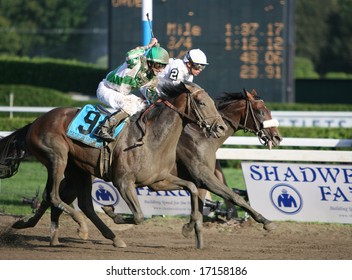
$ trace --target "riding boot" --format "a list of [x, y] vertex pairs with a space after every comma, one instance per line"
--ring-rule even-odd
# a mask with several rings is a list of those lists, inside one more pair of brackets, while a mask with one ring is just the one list
[[129, 116], [128, 114], [123, 111], [119, 111], [121, 112], [114, 113], [110, 115], [105, 119], [104, 123], [100, 126], [98, 131], [96, 135], [97, 136], [101, 138], [105, 141], [110, 142], [114, 141], [115, 139], [113, 136], [114, 127], [118, 125], [122, 120]]
[[111, 122], [110, 116], [106, 118], [104, 123], [101, 125], [99, 130], [97, 134], [97, 136], [103, 139], [104, 141], [111, 142], [115, 140], [114, 138], [109, 132], [111, 126], [110, 125], [110, 120]]

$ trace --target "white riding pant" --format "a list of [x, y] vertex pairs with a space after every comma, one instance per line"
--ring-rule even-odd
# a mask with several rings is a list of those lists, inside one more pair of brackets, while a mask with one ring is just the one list
[[137, 96], [133, 94], [124, 94], [116, 90], [110, 88], [105, 85], [104, 81], [100, 81], [97, 91], [97, 96], [98, 100], [106, 105], [111, 107], [116, 110], [124, 110], [127, 114], [132, 115], [139, 111], [145, 109], [145, 104], [143, 100]]

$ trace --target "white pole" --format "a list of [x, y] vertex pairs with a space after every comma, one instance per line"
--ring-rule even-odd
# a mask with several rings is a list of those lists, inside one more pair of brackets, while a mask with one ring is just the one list
[[[13, 107], [14, 101], [14, 94], [12, 93], [10, 93], [9, 98], [9, 104], [10, 102], [9, 106], [12, 107]], [[10, 119], [14, 118], [13, 117], [13, 112], [11, 109], [10, 114]]]
[[[153, 0], [143, 0], [142, 3], [142, 45], [144, 46], [148, 44], [149, 43], [152, 36], [151, 33], [151, 29], [153, 17], [152, 8], [153, 10]], [[150, 23], [149, 23], [147, 18], [147, 14], [149, 15]]]

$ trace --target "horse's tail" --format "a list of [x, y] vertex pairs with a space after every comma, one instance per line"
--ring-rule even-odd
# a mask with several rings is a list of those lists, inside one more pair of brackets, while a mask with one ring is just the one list
[[7, 136], [0, 139], [0, 179], [8, 178], [16, 174], [18, 170], [20, 163], [28, 154], [26, 147], [26, 136], [31, 125], [29, 124], [19, 129], [18, 129], [11, 134]]

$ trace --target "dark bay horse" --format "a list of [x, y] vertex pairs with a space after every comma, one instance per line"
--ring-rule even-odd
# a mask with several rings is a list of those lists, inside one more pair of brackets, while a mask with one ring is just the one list
[[[256, 134], [262, 142], [270, 148], [279, 145], [282, 139], [277, 128], [277, 123], [272, 119], [270, 110], [267, 109], [263, 100], [257, 95], [255, 91], [249, 92], [245, 91], [244, 93], [229, 93], [224, 95], [215, 102], [218, 110], [227, 125], [228, 129], [224, 135], [216, 139], [204, 137], [204, 135], [200, 135], [201, 130], [195, 123], [188, 123], [182, 133], [177, 146], [177, 174], [175, 169], [173, 172], [182, 178], [194, 182], [200, 189], [203, 201], [207, 189], [223, 198], [231, 201], [244, 209], [258, 222], [263, 224], [265, 229], [269, 230], [273, 227], [271, 222], [258, 213], [242, 198], [232, 191], [217, 178], [214, 174], [216, 155], [216, 151], [225, 141], [230, 136], [240, 129]], [[14, 228], [21, 228], [34, 227], [50, 205], [51, 204], [43, 202], [35, 215], [25, 220], [20, 220], [14, 224]], [[74, 182], [67, 181], [67, 185], [62, 185], [62, 199], [68, 203], [72, 203], [77, 196], [77, 190], [71, 186], [75, 186]], [[58, 227], [58, 220], [60, 213], [53, 207], [51, 214], [54, 227]], [[52, 236], [52, 244], [59, 244], [58, 237], [58, 230]], [[111, 212], [111, 209], [106, 209], [108, 215], [117, 218], [116, 214]], [[199, 202], [199, 207], [203, 208], [203, 203]]]
[[[177, 146], [177, 175], [184, 179], [192, 181], [199, 189], [200, 198], [204, 201], [198, 203], [202, 210], [204, 203], [205, 196], [207, 190], [239, 206], [252, 216], [254, 220], [263, 224], [265, 229], [270, 230], [274, 228], [274, 224], [255, 211], [243, 198], [235, 193], [231, 190], [215, 176], [216, 152], [228, 137], [232, 136], [236, 131], [241, 130], [255, 134], [261, 143], [270, 149], [275, 146], [279, 145], [282, 139], [278, 129], [279, 122], [272, 119], [271, 112], [266, 106], [263, 100], [257, 94], [255, 90], [250, 93], [244, 89], [244, 93], [228, 93], [215, 100], [217, 109], [227, 125], [228, 129], [225, 135], [216, 139], [207, 139], [196, 133], [200, 130], [192, 124], [188, 124], [183, 131]], [[192, 157], [188, 156], [192, 153]]]
[[[266, 106], [264, 102], [257, 94], [255, 90], [250, 93], [244, 89], [244, 93], [230, 94], [225, 95], [216, 101], [216, 107], [227, 125], [228, 129], [224, 136], [217, 138], [207, 138], [202, 135], [198, 127], [191, 123], [187, 124], [182, 133], [177, 146], [177, 158], [176, 167], [172, 173], [186, 180], [191, 181], [200, 189], [200, 200], [199, 205], [201, 214], [203, 208], [206, 191], [207, 190], [239, 206], [247, 212], [256, 221], [263, 224], [265, 229], [268, 230], [274, 229], [275, 225], [253, 209], [242, 197], [232, 191], [217, 178], [214, 174], [215, 170], [216, 152], [226, 139], [239, 129], [254, 133], [264, 145], [267, 145], [269, 149], [280, 144], [282, 138], [277, 127], [279, 124], [277, 120], [272, 119], [271, 112]], [[137, 199], [136, 192], [129, 192], [129, 200]], [[112, 213], [105, 210], [109, 216], [114, 217]]]
[[[130, 193], [135, 193], [135, 187], [148, 185], [154, 190], [173, 190], [186, 188], [190, 193], [192, 210], [190, 222], [184, 226], [183, 231], [184, 235], [188, 235], [194, 228], [196, 233], [196, 240], [197, 248], [202, 248], [203, 242], [201, 228], [203, 219], [198, 211], [198, 192], [195, 185], [171, 174], [176, 158], [176, 146], [184, 126], [190, 122], [195, 122], [210, 135], [214, 137], [223, 136], [227, 128], [216, 108], [214, 102], [202, 88], [192, 83], [182, 83], [177, 86], [165, 85], [163, 100], [150, 107], [137, 119], [130, 118], [130, 123], [123, 131], [117, 144], [112, 147], [111, 160], [111, 173], [110, 178], [104, 178], [111, 181], [126, 201], [137, 220], [144, 218], [138, 201]], [[91, 199], [92, 175], [101, 178], [99, 158], [100, 150], [86, 145], [70, 138], [66, 134], [67, 128], [77, 113], [78, 109], [70, 108], [56, 108], [40, 117], [30, 124], [14, 132], [8, 136], [0, 140], [0, 165], [12, 167], [20, 162], [26, 155], [31, 154], [47, 168], [48, 173], [45, 200], [50, 201], [53, 206], [69, 214], [80, 225], [83, 238], [87, 231], [83, 217], [80, 213], [61, 200], [59, 193], [60, 184], [68, 182], [77, 188], [77, 195], [80, 208], [83, 212], [101, 232], [105, 238], [112, 240], [115, 247], [125, 247], [123, 240], [114, 234], [101, 220], [94, 211]], [[140, 144], [141, 126], [145, 126], [143, 140], [144, 144]]]

